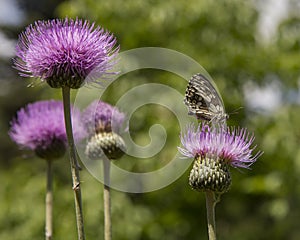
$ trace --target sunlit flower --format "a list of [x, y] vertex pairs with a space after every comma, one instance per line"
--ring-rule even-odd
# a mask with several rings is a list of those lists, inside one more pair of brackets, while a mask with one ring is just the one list
[[262, 153], [258, 152], [253, 155], [253, 150], [256, 148], [251, 146], [254, 140], [254, 135], [249, 134], [246, 129], [225, 129], [221, 126], [216, 126], [212, 128], [207, 125], [202, 124], [197, 127], [190, 125], [187, 129], [186, 133], [181, 135], [181, 142], [183, 147], [179, 147], [179, 151], [185, 156], [190, 158], [194, 158], [194, 164], [190, 176], [190, 185], [197, 190], [211, 190], [217, 192], [223, 192], [227, 191], [231, 183], [231, 179], [229, 170], [229, 166], [244, 168], [249, 168], [257, 159]]
[[86, 147], [86, 155], [91, 159], [100, 159], [104, 157], [104, 155], [109, 159], [117, 159], [124, 155], [126, 148], [125, 144], [122, 138], [119, 134], [123, 126], [125, 119], [125, 114], [121, 112], [115, 107], [107, 103], [100, 101], [94, 101], [87, 107], [83, 113], [83, 123], [85, 124], [89, 137]]
[[[46, 81], [52, 88], [58, 88], [67, 86], [71, 88], [77, 88], [81, 87], [84, 81], [91, 82], [97, 81], [98, 78], [103, 77], [108, 74], [114, 74], [115, 72], [111, 71], [114, 64], [116, 55], [119, 49], [116, 45], [116, 40], [114, 36], [100, 27], [94, 27], [94, 23], [90, 24], [88, 21], [78, 20], [74, 20], [66, 18], [65, 20], [59, 20], [57, 19], [45, 21], [38, 21], [33, 24], [28, 26], [24, 32], [20, 34], [19, 40], [16, 49], [16, 53], [17, 57], [14, 62], [15, 66], [20, 72], [21, 75], [27, 77], [36, 77]], [[92, 77], [86, 78], [92, 71]]]
[[[61, 157], [65, 152], [67, 144], [67, 139], [64, 120], [63, 103], [60, 101], [51, 100], [49, 101], [40, 101], [29, 104], [25, 107], [20, 109], [17, 113], [15, 118], [11, 122], [11, 128], [9, 132], [10, 137], [22, 148], [32, 149], [39, 157], [47, 159], [52, 159]], [[74, 138], [78, 141], [85, 137], [85, 131], [81, 122], [80, 115], [80, 111], [74, 108], [72, 112], [73, 116], [73, 120]]]

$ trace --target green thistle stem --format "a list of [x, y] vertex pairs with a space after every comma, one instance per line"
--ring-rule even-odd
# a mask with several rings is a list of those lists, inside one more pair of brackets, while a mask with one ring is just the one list
[[216, 240], [216, 232], [215, 215], [215, 204], [216, 206], [215, 196], [214, 192], [210, 191], [206, 191], [206, 200], [207, 216], [208, 232], [209, 240]]
[[103, 159], [104, 177], [104, 191], [103, 195], [104, 199], [104, 240], [111, 240], [112, 238], [112, 232], [111, 213], [111, 206], [110, 189], [109, 184], [110, 186], [110, 160], [106, 159]]
[[69, 153], [71, 169], [72, 181], [74, 193], [75, 205], [76, 216], [76, 220], [78, 235], [78, 240], [85, 240], [84, 228], [83, 219], [82, 202], [81, 195], [80, 181], [79, 170], [80, 168], [77, 159], [77, 154], [74, 142], [72, 127], [71, 115], [70, 92], [70, 88], [66, 86], [62, 88], [63, 101], [64, 109], [65, 122], [66, 132], [68, 140], [69, 149]]
[[53, 178], [52, 169], [52, 162], [51, 160], [47, 160], [46, 180], [46, 187], [45, 212], [45, 239], [48, 240], [52, 240], [53, 224], [53, 217], [52, 219], [53, 213], [53, 197], [52, 182]]

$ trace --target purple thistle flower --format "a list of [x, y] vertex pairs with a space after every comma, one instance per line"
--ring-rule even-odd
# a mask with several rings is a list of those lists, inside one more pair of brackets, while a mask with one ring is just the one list
[[85, 109], [82, 115], [83, 122], [86, 127], [87, 131], [89, 135], [94, 135], [95, 133], [104, 132], [111, 132], [120, 133], [121, 130], [125, 120], [125, 114], [121, 112], [115, 107], [107, 103], [101, 101], [95, 100]]
[[251, 136], [246, 129], [234, 129], [230, 130], [230, 127], [226, 130], [217, 127], [212, 129], [207, 125], [198, 125], [197, 129], [194, 125], [189, 125], [186, 134], [181, 135], [181, 141], [183, 148], [179, 147], [179, 151], [185, 156], [190, 158], [194, 158], [198, 156], [215, 156], [221, 159], [227, 163], [234, 167], [249, 168], [250, 165], [255, 162], [262, 153], [259, 152], [254, 155], [252, 155], [253, 150], [257, 147], [250, 148], [255, 138], [253, 134]]
[[194, 159], [193, 167], [190, 173], [189, 179], [189, 183], [193, 189], [204, 191], [211, 191], [219, 193], [223, 193], [228, 190], [231, 184], [231, 177], [229, 169], [229, 166], [244, 168], [249, 168], [263, 152], [258, 152], [253, 156], [253, 151], [257, 146], [251, 147], [254, 140], [254, 135], [250, 135], [245, 129], [224, 129], [224, 127], [217, 125], [213, 128], [211, 128], [207, 125], [203, 124], [196, 127], [193, 125], [189, 125], [185, 134], [181, 134], [181, 142], [183, 146], [178, 148], [182, 155]]
[[111, 72], [115, 62], [114, 60], [120, 47], [115, 47], [116, 43], [115, 37], [107, 31], [100, 27], [94, 28], [94, 23], [90, 24], [88, 21], [78, 20], [74, 20], [66, 18], [65, 20], [59, 20], [57, 19], [45, 21], [38, 21], [26, 28], [24, 32], [20, 34], [18, 43], [16, 47], [16, 53], [17, 57], [14, 61], [14, 65], [20, 72], [20, 76], [31, 77], [36, 77], [46, 81], [51, 87], [56, 88], [67, 86], [71, 88], [77, 88], [81, 87], [86, 77], [93, 71], [92, 77], [86, 80], [88, 82], [97, 82], [96, 78], [100, 78], [108, 74], [115, 74], [115, 72]]
[[[15, 118], [11, 122], [11, 128], [9, 132], [11, 139], [17, 143], [21, 147], [33, 150], [40, 157], [48, 159], [57, 158], [63, 155], [65, 152], [67, 144], [67, 138], [65, 128], [63, 107], [63, 103], [60, 101], [49, 100], [51, 101], [40, 101], [29, 104], [25, 107], [20, 109], [17, 113]], [[78, 141], [85, 137], [85, 131], [81, 123], [80, 115], [80, 111], [74, 108], [72, 112], [73, 114], [74, 138]]]
[[85, 152], [88, 157], [93, 160], [104, 158], [104, 154], [109, 159], [117, 159], [121, 157], [124, 153], [126, 149], [126, 146], [122, 138], [119, 134], [121, 130], [125, 120], [125, 114], [121, 112], [115, 107], [107, 103], [100, 101], [96, 100], [87, 107], [83, 113], [83, 122], [86, 127], [88, 133], [89, 139], [87, 143]]

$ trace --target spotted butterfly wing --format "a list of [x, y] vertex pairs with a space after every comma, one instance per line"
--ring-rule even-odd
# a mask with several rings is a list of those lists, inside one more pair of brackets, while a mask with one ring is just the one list
[[225, 122], [228, 116], [225, 112], [224, 106], [222, 100], [217, 92], [215, 88], [209, 80], [201, 74], [198, 73], [190, 79], [186, 90], [184, 102], [187, 105], [190, 115], [196, 115], [197, 119], [209, 121]]

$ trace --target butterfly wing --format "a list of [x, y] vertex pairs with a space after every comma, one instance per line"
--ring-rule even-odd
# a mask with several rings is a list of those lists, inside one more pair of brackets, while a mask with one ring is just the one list
[[185, 103], [188, 107], [189, 113], [190, 115], [194, 115], [199, 119], [205, 120], [209, 121], [212, 117], [212, 115], [209, 111], [209, 107], [207, 103], [203, 97], [203, 93], [202, 95], [197, 88], [190, 83], [189, 83], [187, 88], [184, 101]]
[[187, 106], [189, 110], [189, 114], [194, 115], [199, 119], [209, 121], [215, 120], [222, 121], [226, 119], [227, 115], [225, 112], [223, 102], [215, 88], [209, 80], [201, 74], [195, 74], [190, 80], [187, 87], [184, 101]]

